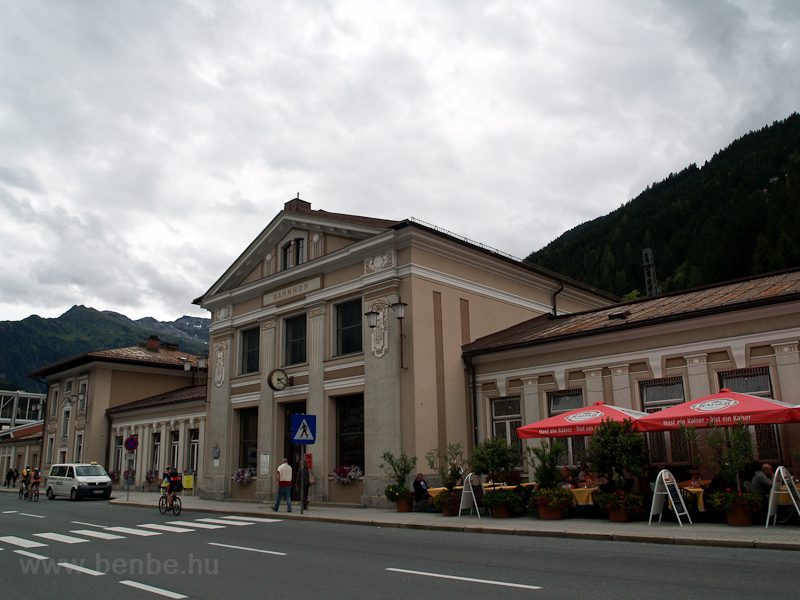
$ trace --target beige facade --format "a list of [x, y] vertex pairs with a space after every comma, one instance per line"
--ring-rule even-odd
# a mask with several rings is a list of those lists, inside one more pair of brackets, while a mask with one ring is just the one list
[[[92, 352], [72, 357], [36, 370], [28, 376], [46, 379], [48, 390], [42, 444], [42, 471], [46, 476], [51, 464], [65, 462], [96, 462], [106, 467], [108, 471], [114, 470], [114, 454], [111, 421], [106, 414], [107, 409], [122, 406], [140, 399], [190, 386], [197, 375], [198, 357], [179, 351], [176, 346], [159, 342], [158, 338], [153, 337], [146, 343], [134, 347]], [[124, 430], [136, 436], [138, 430], [131, 428]], [[144, 474], [137, 469], [137, 482]], [[185, 368], [187, 361], [191, 368], [188, 372]]]
[[[800, 403], [800, 360], [797, 353], [800, 334], [800, 274], [797, 270], [744, 281], [728, 283], [699, 290], [646, 299], [555, 319], [532, 321], [481, 339], [463, 348], [465, 360], [476, 369], [476, 394], [479, 399], [481, 432], [489, 430], [497, 419], [492, 410], [495, 403], [518, 403], [522, 424], [533, 423], [561, 411], [601, 402], [648, 412], [718, 392], [721, 388], [770, 397], [794, 404]], [[751, 427], [756, 447], [756, 460], [775, 464], [794, 465], [792, 450], [800, 448], [800, 425]], [[674, 434], [648, 434], [652, 467], [691, 468], [687, 446]], [[574, 464], [581, 460], [584, 439], [572, 438], [567, 462]], [[526, 445], [535, 444], [537, 440], [525, 440]]]
[[[208, 410], [202, 490], [208, 498], [245, 497], [264, 499], [274, 496], [274, 470], [285, 456], [296, 467], [301, 448], [290, 444], [291, 414], [299, 413], [317, 416], [316, 441], [307, 448], [317, 480], [314, 497], [337, 501], [357, 487], [363, 503], [380, 503], [386, 480], [379, 457], [386, 451], [416, 455], [423, 467], [425, 452], [448, 443], [461, 443], [467, 455], [475, 439], [475, 425], [467, 373], [461, 359], [461, 346], [496, 330], [557, 309], [560, 314], [605, 306], [612, 300], [608, 295], [484, 248], [430, 226], [413, 221], [396, 222], [311, 210], [310, 203], [293, 199], [197, 303], [211, 312]], [[326, 477], [337, 465], [363, 462], [364, 480], [344, 491]], [[284, 369], [291, 381], [285, 389], [272, 389], [269, 378], [274, 369]], [[256, 480], [244, 487], [231, 481], [238, 468], [253, 468]], [[368, 328], [364, 313], [377, 312], [377, 327]], [[391, 304], [406, 304], [402, 321]]]

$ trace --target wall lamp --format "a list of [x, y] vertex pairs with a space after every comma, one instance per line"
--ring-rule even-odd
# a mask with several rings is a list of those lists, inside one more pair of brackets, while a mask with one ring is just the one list
[[367, 324], [372, 330], [377, 326], [379, 313], [376, 309], [391, 308], [394, 312], [396, 317], [399, 321], [400, 327], [400, 358], [401, 368], [405, 370], [403, 349], [404, 345], [403, 321], [407, 304], [402, 302], [398, 298], [398, 302], [390, 303], [380, 300], [373, 302], [371, 306], [371, 310], [365, 313], [367, 320]]

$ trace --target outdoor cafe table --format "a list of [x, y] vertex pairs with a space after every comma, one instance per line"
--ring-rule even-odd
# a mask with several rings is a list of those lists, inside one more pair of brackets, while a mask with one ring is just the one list
[[[514, 490], [520, 487], [526, 488], [529, 487], [538, 487], [538, 483], [523, 483], [515, 486], [501, 485], [495, 485], [484, 483], [483, 485], [485, 492], [490, 492], [496, 490]], [[438, 487], [436, 488], [428, 488], [428, 494], [432, 499], [447, 488], [444, 487]], [[456, 486], [453, 490], [459, 491], [463, 491], [463, 486]]]
[[695, 488], [691, 487], [692, 483], [691, 481], [684, 481], [677, 484], [680, 489], [685, 492], [692, 495], [694, 498], [699, 512], [705, 512], [705, 507], [703, 493], [704, 495], [704, 490], [702, 486], [708, 486], [711, 482], [711, 480], [701, 480]]
[[582, 488], [572, 488], [571, 491], [575, 499], [577, 505], [585, 506], [594, 504], [592, 494], [598, 491], [599, 487], [584, 487]]

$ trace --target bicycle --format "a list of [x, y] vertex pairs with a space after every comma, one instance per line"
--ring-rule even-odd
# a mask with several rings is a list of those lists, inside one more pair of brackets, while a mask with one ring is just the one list
[[20, 487], [19, 492], [19, 499], [22, 500], [27, 500], [29, 495], [28, 488], [26, 485], [24, 485]]
[[169, 502], [166, 491], [165, 491], [160, 498], [159, 503], [159, 512], [162, 514], [166, 514], [170, 509], [176, 517], [179, 515], [182, 509], [181, 500], [174, 491], [172, 495], [173, 497], [172, 507], [169, 506]]
[[38, 484], [34, 484], [36, 485], [33, 485], [33, 489], [28, 495], [28, 500], [31, 501], [38, 502], [39, 498], [39, 488]]

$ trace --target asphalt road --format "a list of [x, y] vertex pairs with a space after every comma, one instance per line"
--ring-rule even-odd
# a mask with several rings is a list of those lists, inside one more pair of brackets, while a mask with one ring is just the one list
[[[685, 598], [703, 600], [796, 597], [798, 553], [750, 549], [710, 548], [428, 531], [272, 519], [268, 510], [261, 521], [195, 512], [161, 516], [156, 509], [110, 505], [107, 501], [90, 500], [74, 503], [64, 500], [23, 503], [11, 494], [0, 494], [0, 591], [2, 599], [40, 597], [49, 598], [110, 597], [116, 600], [172, 598], [321, 598], [442, 599], [486, 596], [494, 598], [603, 599]], [[184, 531], [166, 531], [165, 525]]]

